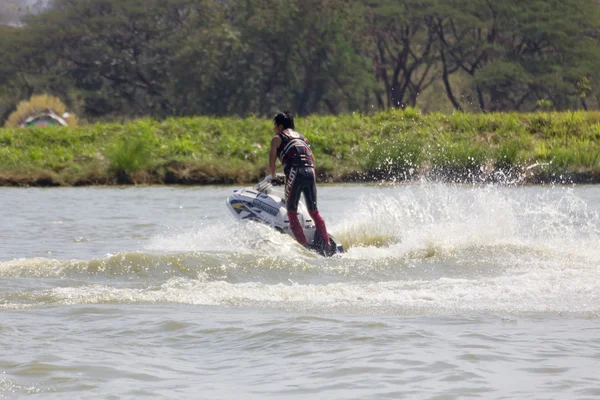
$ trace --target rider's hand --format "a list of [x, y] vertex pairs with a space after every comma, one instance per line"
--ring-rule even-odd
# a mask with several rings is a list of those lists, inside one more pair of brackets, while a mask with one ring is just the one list
[[271, 182], [271, 184], [275, 186], [279, 186], [284, 185], [284, 178], [280, 176], [276, 176], [278, 177], [273, 178]]

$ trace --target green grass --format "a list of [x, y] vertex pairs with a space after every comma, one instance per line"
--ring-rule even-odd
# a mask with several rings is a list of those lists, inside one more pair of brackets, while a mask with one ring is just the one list
[[150, 168], [153, 163], [152, 159], [153, 151], [151, 136], [141, 134], [126, 138], [122, 137], [119, 141], [108, 148], [106, 154], [108, 161], [108, 171], [115, 176], [119, 182], [126, 183], [132, 182], [132, 177], [136, 172]]
[[[447, 181], [476, 182], [494, 180], [497, 173], [525, 176], [523, 182], [551, 181], [562, 175], [581, 181], [600, 181], [600, 112], [510, 114], [422, 114], [416, 109], [386, 111], [372, 115], [313, 116], [297, 119], [297, 129], [309, 138], [317, 159], [317, 172], [321, 181], [378, 180], [399, 181], [425, 176]], [[98, 124], [75, 128], [54, 127], [0, 129], [0, 184], [23, 185], [70, 185], [136, 183], [238, 183], [255, 181], [267, 173], [268, 146], [272, 133], [272, 121], [266, 118], [221, 118], [197, 117], [162, 120], [143, 119], [123, 124]], [[528, 170], [527, 177], [523, 173], [527, 167], [535, 164], [541, 165]]]

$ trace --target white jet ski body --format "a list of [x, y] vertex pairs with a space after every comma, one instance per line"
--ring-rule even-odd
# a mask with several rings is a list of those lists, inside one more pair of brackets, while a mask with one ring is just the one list
[[[252, 188], [237, 189], [227, 198], [226, 205], [236, 219], [241, 221], [248, 220], [264, 223], [283, 233], [293, 236], [290, 226], [285, 205], [285, 195], [279, 179], [272, 181], [264, 180]], [[315, 243], [316, 228], [302, 199], [298, 205], [298, 218], [303, 229], [307, 240], [311, 247], [323, 255], [330, 256], [336, 253], [344, 253], [343, 246], [330, 234], [330, 249], [324, 249], [322, 243]]]

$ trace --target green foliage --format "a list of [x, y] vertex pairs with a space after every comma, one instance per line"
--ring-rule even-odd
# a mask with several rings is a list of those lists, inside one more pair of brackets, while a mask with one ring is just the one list
[[[2, 22], [19, 18], [15, 0], [7, 0], [0, 7], [0, 91], [0, 122], [4, 121], [20, 101], [36, 93], [47, 93], [64, 101], [68, 109], [88, 121], [119, 121], [149, 116], [160, 119], [176, 116], [266, 116], [283, 107], [302, 115], [358, 112], [367, 114], [392, 108], [408, 108], [504, 111], [591, 109], [600, 106], [600, 34], [600, 7], [588, 0], [544, 0], [491, 2], [480, 0], [377, 0], [353, 3], [346, 0], [125, 0], [55, 0], [43, 12], [23, 18], [24, 27], [1, 26]], [[405, 118], [420, 119], [420, 115], [408, 113]]]
[[549, 100], [545, 99], [541, 99], [536, 102], [536, 106], [542, 110], [546, 110], [547, 111], [551, 109], [552, 107], [552, 102]]
[[592, 91], [592, 87], [590, 81], [587, 77], [583, 77], [579, 80], [578, 80], [576, 85], [577, 89], [577, 96], [582, 99], [585, 99]]
[[600, 153], [589, 149], [597, 146], [597, 142], [588, 138], [582, 138], [571, 141], [567, 148], [561, 140], [552, 140], [547, 143], [538, 145], [536, 152], [537, 159], [543, 162], [550, 163], [550, 170], [556, 174], [560, 174], [576, 172], [597, 172], [600, 168]]
[[[298, 119], [296, 128], [310, 139], [317, 161], [317, 171], [321, 180], [341, 181], [358, 178], [370, 180], [409, 180], [424, 176], [453, 181], [479, 182], [488, 180], [495, 170], [518, 175], [528, 166], [538, 163], [547, 166], [530, 170], [536, 176], [547, 170], [557, 174], [600, 174], [600, 162], [597, 149], [600, 145], [600, 113], [588, 113], [476, 114], [458, 113], [454, 115], [434, 114], [424, 115], [415, 110], [393, 110], [372, 115], [350, 114], [339, 116], [314, 116]], [[226, 183], [255, 181], [267, 172], [268, 147], [272, 132], [272, 120], [253, 117], [243, 118], [173, 118], [160, 121], [146, 119], [124, 124], [93, 124], [80, 128], [64, 128], [0, 129], [0, 182], [18, 182], [24, 184], [41, 182], [65, 185], [104, 183]]]
[[368, 177], [381, 179], [396, 179], [405, 180], [417, 175], [422, 162], [424, 158], [422, 141], [417, 137], [408, 137], [398, 136], [396, 137], [387, 139], [381, 142], [375, 142], [369, 149], [363, 162], [363, 167]]
[[441, 40], [444, 71], [451, 73], [462, 71], [470, 76], [471, 89], [476, 95], [479, 108], [483, 110], [532, 110], [537, 100], [550, 98], [557, 109], [566, 109], [576, 107], [578, 84], [583, 76], [596, 74], [600, 51], [593, 33], [600, 30], [599, 8], [594, 3], [587, 0], [548, 1], [544, 0], [521, 1], [507, 0], [493, 3], [480, 0], [449, 0], [440, 6], [439, 17], [435, 18]]
[[117, 178], [119, 182], [128, 183], [133, 181], [132, 176], [135, 172], [150, 167], [153, 159], [152, 143], [154, 138], [148, 128], [142, 125], [137, 129], [125, 136], [122, 136], [106, 150], [106, 157], [109, 163], [109, 169]]
[[494, 169], [509, 172], [515, 169], [523, 166], [524, 160], [521, 154], [528, 151], [522, 140], [514, 139], [507, 142], [501, 143], [496, 150], [494, 156]]
[[470, 179], [476, 177], [482, 170], [482, 168], [487, 159], [487, 153], [485, 149], [471, 142], [457, 143], [449, 140], [445, 140], [437, 144], [437, 148], [431, 151], [431, 160], [433, 169], [437, 175], [449, 178], [457, 177], [462, 180], [466, 178]]

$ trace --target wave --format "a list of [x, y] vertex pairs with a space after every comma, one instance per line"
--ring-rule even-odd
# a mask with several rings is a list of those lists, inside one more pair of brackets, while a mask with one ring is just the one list
[[347, 253], [331, 259], [325, 259], [303, 249], [290, 237], [256, 223], [241, 224], [231, 221], [204, 226], [193, 231], [174, 232], [153, 237], [141, 252], [125, 252], [91, 260], [22, 259], [0, 262], [0, 277], [88, 278], [93, 277], [113, 279], [162, 280], [177, 276], [208, 281], [224, 281], [232, 283], [254, 281], [269, 283], [316, 279], [320, 282], [333, 279], [382, 281], [391, 279], [422, 278], [424, 269], [455, 270], [471, 273], [474, 265], [481, 271], [487, 267], [502, 271], [528, 269], [577, 268], [583, 265], [600, 266], [600, 218], [597, 211], [589, 209], [588, 203], [566, 188], [545, 191], [520, 189], [517, 196], [510, 188], [486, 187], [457, 190], [447, 185], [424, 185], [416, 187], [381, 189], [375, 194], [363, 196], [348, 206], [348, 211], [329, 228], [347, 248]]
[[95, 304], [152, 304], [171, 303], [197, 305], [266, 308], [294, 311], [398, 314], [402, 315], [474, 312], [533, 313], [576, 313], [596, 317], [600, 315], [600, 305], [597, 294], [600, 287], [600, 278], [563, 271], [553, 275], [552, 279], [539, 279], [539, 275], [535, 273], [512, 276], [503, 276], [480, 279], [461, 279], [443, 278], [427, 281], [398, 281], [367, 283], [300, 284], [291, 282], [274, 284], [251, 282], [234, 284], [226, 282], [206, 282], [183, 278], [172, 278], [162, 284], [141, 288], [100, 285], [85, 285], [77, 287], [58, 287], [46, 290], [34, 290], [0, 294], [0, 308], [14, 309], [45, 306]]
[[180, 231], [156, 236], [139, 252], [125, 252], [91, 260], [22, 259], [0, 262], [0, 278], [43, 278], [30, 285], [8, 285], [13, 288], [0, 293], [0, 308], [19, 308], [58, 304], [149, 303], [174, 303], [286, 308], [357, 312], [441, 312], [471, 310], [500, 310], [508, 312], [598, 312], [600, 287], [600, 218], [594, 204], [568, 188], [540, 189], [485, 187], [457, 189], [447, 185], [424, 184], [418, 187], [382, 188], [346, 205], [346, 213], [331, 221], [330, 230], [347, 246], [347, 253], [327, 260], [303, 249], [290, 237], [258, 224], [216, 223], [191, 231]]
[[237, 252], [177, 252], [165, 254], [146, 252], [126, 252], [88, 261], [82, 260], [63, 260], [43, 258], [20, 259], [0, 262], [0, 278], [46, 278], [119, 282], [160, 282], [175, 277], [194, 279], [204, 282], [221, 281], [232, 283], [249, 282], [277, 283], [290, 281], [323, 283], [346, 281], [362, 281], [375, 282], [399, 279], [428, 279], [438, 277], [486, 276], [510, 273], [533, 269], [544, 270], [587, 267], [598, 268], [598, 259], [592, 254], [581, 253], [574, 249], [556, 249], [549, 246], [535, 246], [511, 243], [501, 243], [484, 245], [468, 243], [461, 246], [430, 242], [418, 248], [410, 243], [398, 243], [384, 247], [353, 247], [348, 253], [327, 259], [301, 248], [288, 237], [293, 250], [285, 255], [260, 252], [255, 253]]
[[[587, 201], [578, 196], [572, 189], [560, 188], [545, 190], [521, 188], [517, 189], [492, 186], [465, 188], [460, 190], [448, 185], [424, 184], [417, 187], [407, 187], [402, 190], [381, 190], [379, 194], [362, 197], [339, 225], [335, 226], [342, 243], [348, 243], [350, 251], [354, 247], [369, 248], [373, 257], [420, 252], [424, 249], [441, 249], [460, 252], [465, 249], [510, 246], [538, 251], [555, 250], [587, 255], [600, 262], [600, 253], [596, 244], [600, 238], [600, 217], [597, 210], [591, 209]], [[366, 256], [365, 252], [361, 249], [360, 256]]]
[[80, 260], [61, 260], [41, 258], [25, 259], [19, 259], [0, 263], [0, 276], [5, 277], [69, 278], [105, 278], [125, 281], [133, 277], [137, 279], [159, 280], [175, 276], [187, 277], [203, 281], [224, 280], [235, 281], [253, 276], [267, 280], [270, 273], [277, 274], [277, 270], [284, 268], [290, 273], [296, 270], [309, 273], [310, 264], [301, 260], [282, 259], [270, 256], [256, 256], [234, 253], [211, 253], [195, 252], [164, 254], [158, 254], [139, 252], [111, 255], [105, 258], [88, 261]]

